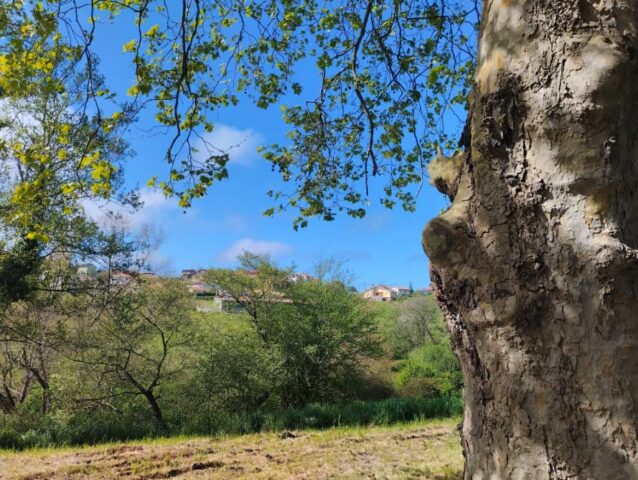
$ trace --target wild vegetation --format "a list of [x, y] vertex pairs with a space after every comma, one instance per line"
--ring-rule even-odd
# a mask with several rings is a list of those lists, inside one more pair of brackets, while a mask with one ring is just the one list
[[[451, 199], [451, 207], [429, 223], [423, 236], [436, 296], [445, 313], [453, 349], [463, 366], [467, 419], [461, 431], [465, 454], [465, 478], [635, 478], [638, 471], [636, 396], [638, 389], [638, 332], [635, 322], [638, 231], [636, 188], [636, 53], [638, 46], [638, 4], [635, 0], [557, 1], [429, 0], [425, 1], [263, 0], [89, 0], [0, 0], [1, 187], [0, 192], [0, 307], [17, 312], [7, 327], [16, 338], [30, 338], [24, 350], [7, 349], [2, 408], [11, 412], [30, 406], [50, 416], [68, 388], [82, 391], [84, 383], [62, 379], [73, 367], [58, 370], [47, 365], [87, 365], [86, 371], [100, 372], [99, 391], [122, 393], [117, 402], [93, 399], [94, 406], [122, 411], [163, 402], [155, 394], [193, 366], [172, 364], [138, 348], [113, 356], [94, 348], [84, 357], [82, 343], [67, 347], [66, 306], [49, 296], [60, 288], [50, 279], [50, 261], [56, 254], [107, 255], [112, 249], [99, 228], [84, 216], [84, 199], [139, 206], [135, 193], [123, 188], [123, 164], [131, 155], [125, 141], [132, 125], [143, 116], [168, 133], [163, 167], [149, 173], [148, 183], [186, 208], [229, 175], [228, 153], [205, 141], [224, 109], [247, 101], [259, 108], [280, 107], [290, 131], [280, 145], [266, 146], [261, 152], [287, 185], [273, 187], [267, 216], [286, 209], [296, 211], [295, 228], [317, 219], [332, 220], [341, 212], [362, 218], [375, 198], [384, 206], [414, 210], [428, 161], [441, 148], [429, 171], [430, 182]], [[432, 376], [419, 362], [448, 361], [432, 349], [403, 357], [404, 374], [393, 384], [421, 388], [412, 378]], [[115, 50], [130, 60], [127, 82], [120, 68], [100, 69], [100, 47], [113, 31], [126, 34]], [[454, 374], [425, 384], [441, 391], [455, 385]], [[100, 307], [88, 306], [87, 311], [102, 315]], [[113, 375], [124, 365], [130, 375]]]
[[[197, 312], [195, 298], [180, 280], [137, 274], [105, 271], [83, 278], [69, 259], [51, 260], [57, 286], [10, 305], [2, 324], [0, 368], [0, 447], [21, 449], [38, 446], [93, 443], [161, 435], [241, 433], [302, 428], [324, 428], [346, 425], [384, 425], [418, 419], [459, 415], [462, 407], [460, 370], [452, 357], [440, 314], [429, 295], [419, 295], [389, 304], [368, 302], [323, 267], [322, 278], [292, 281], [292, 270], [278, 267], [265, 258], [245, 253], [237, 270], [211, 269], [204, 274], [207, 282], [236, 302], [231, 312]], [[134, 258], [132, 250], [126, 250], [127, 262]]]
[[320, 478], [367, 478], [456, 480], [462, 478], [462, 455], [456, 432], [457, 419], [440, 421], [416, 422], [387, 427], [341, 428], [324, 431], [303, 431], [255, 434], [229, 438], [179, 438], [82, 448], [43, 450], [6, 454], [0, 457], [0, 478], [41, 479], [90, 479], [155, 478], [261, 479]]
[[[95, 222], [87, 213], [87, 201], [105, 208], [141, 208], [138, 192], [127, 187], [124, 165], [134, 155], [127, 142], [133, 124], [145, 114], [168, 133], [164, 167], [148, 172], [148, 184], [187, 208], [228, 174], [228, 153], [207, 141], [216, 111], [250, 98], [259, 108], [278, 107], [286, 94], [303, 95], [306, 87], [294, 78], [294, 67], [307, 59], [319, 67], [322, 80], [321, 97], [282, 109], [291, 129], [290, 146], [273, 145], [262, 153], [286, 181], [293, 180], [293, 192], [269, 191], [273, 203], [264, 207], [266, 216], [289, 207], [299, 212], [293, 226], [304, 227], [312, 216], [331, 221], [340, 210], [359, 218], [367, 211], [369, 179], [384, 173], [388, 181], [379, 188], [383, 205], [413, 209], [425, 162], [437, 141], [449, 141], [437, 119], [464, 107], [472, 56], [442, 35], [446, 28], [431, 7], [376, 8], [368, 1], [363, 18], [349, 1], [324, 10], [312, 2], [113, 1], [107, 0], [0, 1], [0, 375], [0, 446], [11, 448], [81, 443], [183, 433], [251, 432], [266, 429], [376, 424], [455, 414], [460, 410], [458, 371], [436, 363], [427, 350], [438, 342], [431, 324], [425, 341], [421, 325], [391, 307], [366, 304], [345, 286], [319, 274], [319, 281], [289, 283], [282, 269], [262, 263], [256, 279], [237, 272], [210, 272], [210, 277], [236, 296], [239, 314], [200, 314], [181, 283], [142, 276], [150, 241]], [[131, 60], [125, 89], [119, 92], [108, 72], [101, 69], [98, 45], [105, 26], [118, 25], [135, 37], [124, 41], [120, 52]], [[475, 8], [460, 8], [449, 24], [457, 32], [471, 31]], [[415, 35], [407, 49], [389, 33], [401, 22]], [[98, 264], [99, 274], [88, 279], [77, 274], [79, 263]], [[426, 75], [417, 73], [419, 62], [438, 65]], [[455, 93], [445, 98], [439, 93], [450, 83]], [[425, 105], [434, 107], [436, 115], [423, 114]], [[356, 101], [342, 93], [355, 90]], [[415, 131], [423, 123], [427, 134]]]

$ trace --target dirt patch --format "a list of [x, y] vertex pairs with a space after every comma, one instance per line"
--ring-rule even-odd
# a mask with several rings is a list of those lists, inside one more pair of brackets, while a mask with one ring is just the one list
[[[0, 455], [0, 479], [45, 480], [150, 480], [174, 478], [224, 480], [228, 479], [263, 480], [350, 478], [376, 478], [397, 479], [401, 478], [448, 479], [460, 478], [462, 459], [457, 431], [453, 421], [439, 422], [429, 424], [361, 429], [340, 429], [251, 435], [218, 440], [202, 439], [139, 445], [126, 445], [68, 452], [49, 452], [12, 454], [4, 458]], [[436, 439], [424, 445], [424, 441]]]
[[139, 452], [141, 451], [145, 448], [141, 446], [130, 445], [132, 446], [121, 446], [108, 448], [105, 452], [106, 455], [111, 455], [128, 452]]
[[196, 463], [192, 465], [191, 470], [195, 471], [198, 470], [202, 470], [214, 468], [220, 468], [225, 465], [221, 462], [217, 461], [210, 461], [208, 462], [202, 462]]

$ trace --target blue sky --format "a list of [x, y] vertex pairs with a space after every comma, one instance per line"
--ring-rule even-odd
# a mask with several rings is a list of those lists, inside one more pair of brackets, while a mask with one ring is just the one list
[[[256, 151], [258, 145], [284, 141], [286, 130], [278, 106], [263, 111], [244, 101], [237, 107], [220, 111], [213, 118], [218, 126], [208, 140], [222, 148], [230, 148], [230, 179], [214, 185], [204, 199], [197, 201], [185, 212], [177, 206], [175, 199], [166, 199], [158, 192], [142, 187], [143, 209], [128, 216], [132, 227], [148, 225], [161, 235], [163, 241], [154, 257], [155, 268], [166, 273], [176, 273], [185, 268], [229, 267], [235, 265], [235, 256], [245, 250], [268, 254], [279, 263], [286, 266], [294, 263], [299, 271], [311, 272], [317, 261], [327, 257], [334, 257], [345, 262], [355, 278], [354, 284], [359, 289], [382, 283], [407, 286], [411, 281], [416, 289], [429, 285], [428, 264], [420, 243], [421, 231], [426, 222], [446, 207], [446, 200], [426, 182], [419, 197], [416, 212], [408, 213], [399, 208], [390, 211], [378, 203], [378, 192], [371, 191], [369, 214], [363, 219], [353, 219], [343, 215], [330, 223], [314, 218], [307, 228], [296, 231], [291, 227], [295, 211], [265, 218], [261, 213], [273, 203], [266, 193], [269, 189], [279, 189], [283, 183]], [[159, 171], [165, 174], [167, 168], [162, 159], [169, 138], [162, 134], [149, 135], [146, 129], [152, 122], [150, 113], [141, 115], [139, 125], [133, 128], [128, 139], [136, 155], [127, 162], [126, 173], [128, 186], [145, 185], [147, 180]], [[98, 51], [110, 84], [123, 91], [130, 86], [131, 70], [122, 54], [121, 45], [128, 40], [126, 33], [102, 30], [103, 34], [97, 39]], [[312, 84], [315, 80], [312, 70], [301, 71], [301, 81]]]

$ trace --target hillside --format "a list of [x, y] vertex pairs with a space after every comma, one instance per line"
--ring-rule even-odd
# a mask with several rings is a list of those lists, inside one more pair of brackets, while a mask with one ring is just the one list
[[18, 453], [4, 452], [0, 454], [0, 478], [29, 480], [50, 479], [141, 479], [186, 478], [228, 479], [319, 479], [328, 478], [351, 479], [369, 478], [382, 479], [452, 479], [461, 478], [462, 458], [456, 426], [457, 421], [446, 420], [407, 424], [388, 427], [355, 428], [260, 434], [218, 439], [198, 438], [164, 440], [72, 449], [36, 450]]

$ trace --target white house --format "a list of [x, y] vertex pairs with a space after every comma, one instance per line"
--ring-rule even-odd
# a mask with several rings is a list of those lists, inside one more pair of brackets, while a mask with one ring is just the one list
[[409, 296], [413, 291], [409, 288], [396, 286], [378, 285], [366, 290], [361, 294], [363, 298], [368, 300], [385, 302], [394, 300], [404, 296]]

